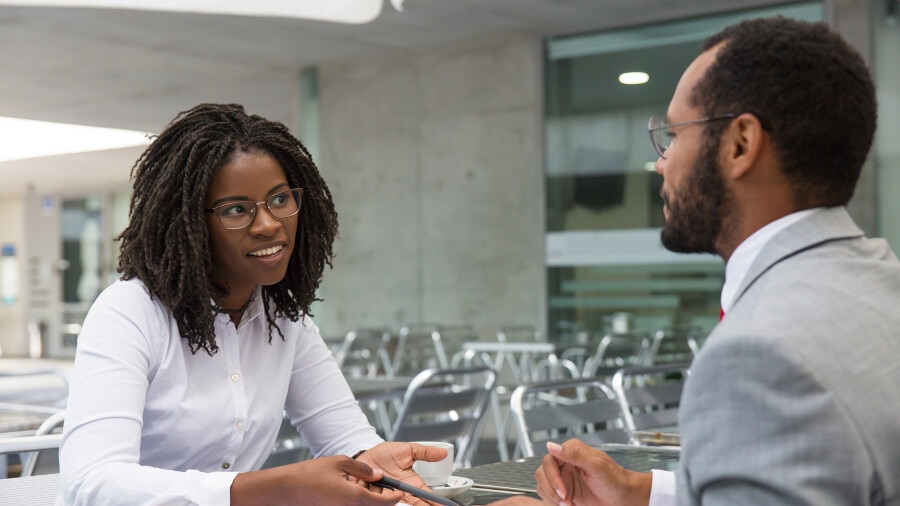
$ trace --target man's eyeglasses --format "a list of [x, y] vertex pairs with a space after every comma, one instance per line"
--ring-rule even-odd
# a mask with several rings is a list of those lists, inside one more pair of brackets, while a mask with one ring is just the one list
[[303, 188], [294, 188], [271, 195], [266, 200], [258, 202], [246, 201], [237, 201], [229, 202], [210, 208], [203, 209], [205, 212], [215, 214], [224, 228], [234, 230], [245, 228], [253, 223], [259, 205], [264, 204], [270, 215], [277, 219], [286, 219], [299, 213]]
[[664, 120], [657, 117], [650, 117], [648, 127], [649, 135], [654, 148], [661, 158], [665, 159], [665, 152], [671, 147], [672, 139], [671, 129], [677, 127], [695, 124], [699, 124], [716, 120], [730, 119], [738, 116], [734, 113], [708, 117], [672, 124], [666, 124]]

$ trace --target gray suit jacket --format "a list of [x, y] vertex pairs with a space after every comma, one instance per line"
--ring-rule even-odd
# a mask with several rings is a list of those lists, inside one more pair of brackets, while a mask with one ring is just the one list
[[764, 246], [739, 290], [734, 306], [711, 334], [695, 361], [683, 394], [679, 420], [682, 439], [682, 459], [677, 483], [679, 505], [863, 505], [900, 504], [900, 264], [884, 240], [865, 238], [844, 208], [822, 209], [783, 230]]

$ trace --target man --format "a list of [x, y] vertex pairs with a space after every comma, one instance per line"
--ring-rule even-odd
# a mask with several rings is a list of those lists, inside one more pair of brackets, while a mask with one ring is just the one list
[[741, 22], [707, 39], [702, 54], [685, 70], [669, 106], [665, 125], [651, 119], [651, 136], [660, 155], [656, 168], [663, 178], [666, 224], [660, 239], [668, 249], [681, 252], [714, 252], [726, 260], [726, 280], [721, 299], [725, 315], [694, 362], [680, 403], [681, 463], [677, 476], [664, 472], [645, 474], [624, 470], [603, 453], [576, 440], [548, 445], [549, 454], [536, 474], [540, 496], [548, 503], [574, 505], [680, 504], [727, 505], [900, 505], [900, 263], [883, 240], [865, 238], [844, 207], [851, 197], [874, 134], [876, 118], [874, 86], [862, 58], [825, 25], [775, 18]]

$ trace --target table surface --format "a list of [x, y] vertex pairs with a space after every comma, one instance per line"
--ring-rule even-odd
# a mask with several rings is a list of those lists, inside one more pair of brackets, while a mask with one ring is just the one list
[[[455, 471], [454, 475], [472, 479], [475, 483], [471, 492], [456, 498], [461, 504], [486, 504], [483, 500], [487, 494], [491, 494], [491, 500], [498, 500], [497, 493], [493, 488], [501, 489], [506, 488], [517, 490], [521, 493], [527, 490], [533, 492], [537, 486], [533, 474], [541, 464], [543, 456], [535, 456], [526, 459], [493, 463]], [[676, 448], [638, 446], [615, 444], [603, 444], [595, 447], [604, 451], [614, 460], [626, 469], [643, 472], [659, 469], [673, 471], [677, 469], [681, 452]]]
[[678, 426], [666, 426], [664, 427], [656, 427], [633, 431], [632, 438], [636, 441], [647, 444], [658, 445], [669, 445], [680, 446], [680, 435]]
[[0, 496], [2, 504], [36, 506], [53, 505], [60, 489], [60, 474], [49, 474], [19, 478], [0, 479]]
[[356, 399], [361, 402], [366, 401], [385, 400], [397, 398], [398, 399], [402, 397], [413, 378], [409, 376], [396, 377], [377, 376], [373, 377], [350, 377], [346, 378], [348, 384]]

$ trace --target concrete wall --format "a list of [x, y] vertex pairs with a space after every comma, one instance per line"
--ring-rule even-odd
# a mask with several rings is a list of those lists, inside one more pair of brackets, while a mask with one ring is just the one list
[[521, 35], [381, 60], [320, 65], [321, 155], [318, 162], [333, 192], [341, 220], [334, 270], [326, 274], [321, 293], [327, 300], [317, 308], [316, 319], [324, 334], [337, 335], [359, 326], [387, 325], [395, 329], [406, 323], [470, 324], [485, 335], [493, 335], [502, 324], [532, 324], [543, 328], [545, 315], [545, 272], [543, 262], [543, 174], [541, 70], [542, 48], [540, 37]]
[[19, 196], [0, 197], [0, 216], [3, 216], [3, 225], [0, 229], [0, 244], [13, 244], [16, 248], [16, 257], [18, 262], [19, 296], [16, 302], [9, 304], [0, 303], [0, 346], [3, 356], [23, 356], [27, 353], [25, 326], [25, 305], [24, 301], [26, 293], [24, 283], [26, 279], [25, 258], [25, 207], [23, 198]]

